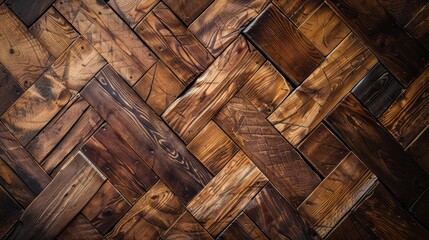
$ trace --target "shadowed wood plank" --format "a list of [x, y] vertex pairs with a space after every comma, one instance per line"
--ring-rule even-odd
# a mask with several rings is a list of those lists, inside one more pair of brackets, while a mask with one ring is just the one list
[[85, 217], [81, 215], [77, 215], [67, 226], [66, 228], [62, 230], [60, 234], [55, 238], [58, 240], [80, 240], [84, 239], [99, 240], [103, 240], [103, 236], [97, 231]]
[[0, 102], [0, 115], [2, 115], [13, 103], [16, 100], [21, 96], [24, 91], [14, 77], [10, 74], [8, 70], [4, 68], [4, 66], [0, 64], [0, 88], [1, 98], [2, 98]]
[[134, 28], [141, 19], [160, 1], [158, 0], [109, 0], [111, 1], [106, 1], [110, 7], [112, 7], [116, 12], [131, 28]]
[[187, 147], [193, 155], [197, 157], [213, 174], [217, 174], [225, 165], [239, 150], [238, 146], [221, 130], [218, 125], [211, 120], [203, 129], [190, 143]]
[[29, 28], [30, 31], [50, 53], [57, 59], [68, 47], [79, 35], [67, 21], [58, 12], [58, 11], [51, 7]]
[[165, 0], [163, 1], [185, 24], [187, 25], [191, 24], [195, 19], [197, 17], [215, 0]]
[[429, 192], [427, 189], [426, 191], [416, 202], [409, 211], [420, 221], [420, 223], [428, 229], [429, 225], [429, 220], [427, 217], [429, 213]]
[[284, 197], [291, 202], [293, 206], [297, 206], [313, 191], [320, 182], [318, 175], [311, 169], [297, 152], [257, 110], [241, 92], [228, 102], [228, 103], [216, 116], [214, 120], [249, 157], [259, 168]]
[[217, 57], [239, 34], [248, 22], [259, 14], [269, 1], [267, 0], [256, 0], [252, 1], [242, 0], [215, 0], [189, 27], [189, 29], [202, 43], [210, 52], [213, 56]]
[[162, 61], [158, 61], [136, 84], [133, 88], [146, 103], [159, 115], [160, 115], [166, 110], [185, 88], [184, 84], [174, 75]]
[[54, 60], [49, 53], [27, 29], [11, 11], [6, 7], [5, 3], [0, 6], [0, 33], [0, 45], [2, 46], [0, 49], [0, 61], [4, 66], [16, 79], [19, 84], [25, 89], [29, 88], [49, 66]]
[[308, 224], [290, 204], [282, 198], [280, 194], [277, 192], [271, 184], [267, 184], [259, 194], [250, 202], [246, 208], [245, 213], [266, 235], [269, 239], [300, 239], [304, 240], [313, 239], [321, 239], [314, 230], [310, 228]]
[[323, 56], [305, 36], [298, 30], [293, 25], [274, 5], [269, 5], [243, 33], [257, 46], [269, 56], [269, 57], [281, 70], [285, 74], [296, 84], [300, 84], [306, 77], [312, 73], [323, 60]]
[[195, 239], [202, 240], [207, 240], [214, 239], [210, 235], [197, 221], [187, 210], [182, 215], [167, 232], [163, 235], [162, 239], [167, 240], [184, 239], [191, 240]]
[[332, 230], [326, 238], [328, 240], [364, 240], [362, 239], [369, 240], [378, 240], [371, 231], [364, 226], [362, 224], [356, 217], [353, 212], [345, 217], [342, 222], [338, 224], [336, 228]]
[[402, 91], [402, 87], [398, 81], [380, 64], [377, 64], [358, 84], [353, 90], [352, 92], [368, 109], [375, 117], [379, 117], [399, 95]]
[[105, 179], [90, 163], [83, 154], [79, 153], [74, 159], [69, 162], [53, 180], [36, 198], [24, 212], [20, 220], [22, 224], [18, 225], [10, 235], [10, 239], [31, 239], [38, 236], [42, 236], [47, 239], [51, 239], [58, 235], [61, 231], [78, 213], [96, 192], [103, 183]]
[[416, 162], [429, 174], [429, 150], [428, 146], [429, 140], [429, 126], [411, 145], [407, 148], [406, 152], [411, 155]]
[[241, 213], [232, 223], [217, 239], [221, 240], [225, 240], [232, 239], [230, 240], [239, 239], [247, 239], [268, 240], [268, 239], [265, 235], [252, 221], [245, 213]]
[[106, 67], [97, 76], [98, 81], [91, 81], [82, 92], [82, 96], [88, 101], [109, 124], [114, 129], [147, 164], [172, 190], [183, 202], [187, 203], [209, 182], [212, 177], [209, 171], [188, 151], [183, 143], [137, 95], [110, 67]]
[[350, 153], [333, 171], [307, 198], [297, 209], [303, 217], [307, 219], [312, 227], [316, 230], [321, 237], [325, 237], [335, 226], [360, 199], [365, 193], [375, 182], [377, 178], [370, 170], [365, 167], [353, 153]]
[[156, 61], [156, 59], [152, 52], [145, 46], [137, 36], [104, 1], [90, 0], [59, 0], [54, 5], [57, 10], [75, 27], [108, 62], [130, 85], [135, 84], [143, 75]]
[[394, 20], [387, 12], [377, 1], [355, 0], [331, 0], [327, 1], [336, 12], [349, 26], [354, 33], [361, 38], [366, 45], [377, 57], [380, 61], [403, 85], [408, 86], [418, 75], [424, 68], [427, 62], [429, 55], [428, 51], [423, 48], [416, 40], [411, 37], [402, 29], [395, 24]]
[[268, 119], [282, 134], [292, 145], [296, 146], [305, 138], [348, 93], [360, 79], [366, 75], [369, 69], [377, 63], [376, 59], [366, 47], [353, 35], [349, 35], [332, 54], [328, 56], [325, 62], [319, 67], [271, 114]]
[[3, 240], [3, 238], [13, 227], [19, 220], [23, 212], [23, 210], [7, 192], [0, 184], [0, 203], [1, 207], [0, 216], [0, 236]]
[[163, 3], [159, 3], [139, 24], [135, 30], [139, 35], [157, 55], [171, 70], [181, 81], [187, 85], [191, 83], [197, 76], [209, 66], [214, 59], [201, 43], [196, 39], [176, 16]]
[[350, 151], [322, 122], [299, 146], [298, 149], [301, 153], [324, 177], [328, 176], [335, 167], [347, 156]]
[[387, 110], [379, 119], [380, 121], [398, 141], [403, 147], [408, 146], [429, 124], [429, 66], [410, 86]]
[[181, 215], [185, 210], [180, 201], [162, 181], [158, 181], [121, 219], [109, 233], [106, 237], [108, 239], [158, 239], [166, 230], [170, 228], [173, 224]]
[[17, 16], [28, 26], [32, 25], [49, 7], [55, 0], [41, 0], [37, 1], [17, 0], [6, 0], [6, 3]]
[[242, 87], [264, 62], [265, 58], [243, 38], [239, 37], [235, 42], [230, 45], [196, 81], [183, 96], [179, 97], [164, 113], [162, 117], [173, 130], [188, 144], [198, 133], [233, 95]]
[[396, 23], [400, 26], [405, 27], [421, 10], [424, 6], [427, 1], [423, 0], [378, 0], [378, 1], [387, 11], [390, 14], [395, 18]]
[[268, 181], [268, 180], [251, 161], [244, 153], [240, 151], [226, 165], [198, 195], [191, 201], [187, 207], [189, 211], [202, 225], [212, 236], [216, 236], [243, 210], [248, 203]]
[[364, 225], [372, 230], [379, 239], [425, 239], [429, 236], [429, 232], [425, 229], [413, 218], [409, 212], [402, 208], [393, 196], [379, 183], [368, 195], [368, 196], [357, 208], [354, 212], [357, 217]]
[[406, 27], [406, 30], [421, 43], [424, 45], [427, 50], [429, 50], [429, 21], [426, 20], [429, 18], [429, 5], [426, 5], [413, 19]]
[[78, 38], [65, 53], [61, 55], [49, 69], [6, 111], [0, 118], [3, 122], [20, 142], [24, 146], [28, 144], [45, 125], [69, 102], [70, 98], [82, 88], [102, 67], [105, 63], [101, 56], [82, 38]]
[[82, 214], [87, 218], [102, 235], [106, 234], [115, 223], [128, 211], [131, 206], [126, 200], [114, 187], [108, 180], [103, 185], [82, 210]]
[[387, 130], [377, 123], [376, 119], [369, 114], [352, 95], [348, 95], [327, 118], [327, 122], [331, 127], [344, 141], [348, 146], [356, 155], [395, 195], [404, 206], [410, 207], [417, 199], [429, 186], [429, 177], [402, 149], [398, 142], [389, 134]]
[[300, 26], [319, 6], [322, 2], [324, 0], [273, 0], [273, 3], [280, 8], [283, 12], [296, 26]]

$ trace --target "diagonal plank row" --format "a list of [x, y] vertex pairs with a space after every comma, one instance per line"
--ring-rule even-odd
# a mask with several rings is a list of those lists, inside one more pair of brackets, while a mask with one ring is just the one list
[[0, 192], [0, 239], [353, 239], [427, 239], [429, 235], [429, 147], [429, 27], [427, 23], [429, 4], [423, 0], [370, 1], [358, 0], [176, 0], [44, 0], [38, 1], [0, 0]]

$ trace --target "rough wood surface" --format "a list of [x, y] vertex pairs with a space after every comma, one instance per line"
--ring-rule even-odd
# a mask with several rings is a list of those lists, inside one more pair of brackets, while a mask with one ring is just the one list
[[0, 91], [2, 95], [2, 100], [0, 103], [0, 115], [4, 113], [22, 94], [24, 92], [22, 88], [16, 80], [4, 66], [0, 64]]
[[283, 12], [296, 26], [300, 26], [318, 7], [322, 2], [322, 0], [273, 0], [273, 3], [280, 8]]
[[231, 239], [252, 239], [265, 240], [269, 239], [266, 236], [255, 224], [245, 213], [242, 213], [232, 223], [219, 237], [218, 239], [226, 240]]
[[171, 8], [173, 12], [175, 12], [178, 17], [187, 25], [191, 24], [195, 19], [197, 17], [215, 0], [191, 0], [193, 1], [185, 0], [164, 0], [165, 4]]

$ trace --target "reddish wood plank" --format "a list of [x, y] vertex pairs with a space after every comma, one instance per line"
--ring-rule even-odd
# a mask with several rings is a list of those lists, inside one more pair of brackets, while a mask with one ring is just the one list
[[283, 12], [296, 26], [300, 26], [319, 6], [322, 2], [324, 0], [273, 0], [273, 3], [280, 8]]
[[173, 225], [173, 226], [168, 229], [162, 237], [162, 239], [166, 240], [183, 239], [190, 239], [207, 240], [214, 239], [210, 235], [197, 221], [187, 210], [182, 215]]
[[118, 15], [121, 16], [124, 21], [133, 29], [137, 24], [160, 0], [109, 0], [111, 1], [106, 1], [110, 7], [115, 10]]
[[0, 102], [0, 115], [2, 115], [13, 103], [16, 100], [21, 96], [24, 91], [14, 77], [5, 69], [3, 65], [0, 64], [0, 91], [2, 99]]
[[215, 0], [164, 0], [165, 4], [187, 25], [191, 24], [195, 19], [197, 17]]
[[248, 239], [269, 240], [266, 236], [245, 213], [241, 213], [232, 223], [217, 239], [223, 240], [234, 239]]

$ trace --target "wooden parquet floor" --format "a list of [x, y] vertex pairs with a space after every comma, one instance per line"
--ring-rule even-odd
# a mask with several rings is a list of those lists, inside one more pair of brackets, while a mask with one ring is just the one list
[[156, 239], [309, 239], [350, 240], [393, 239], [428, 240], [429, 233], [429, 2], [423, 0], [0, 0], [0, 239]]

